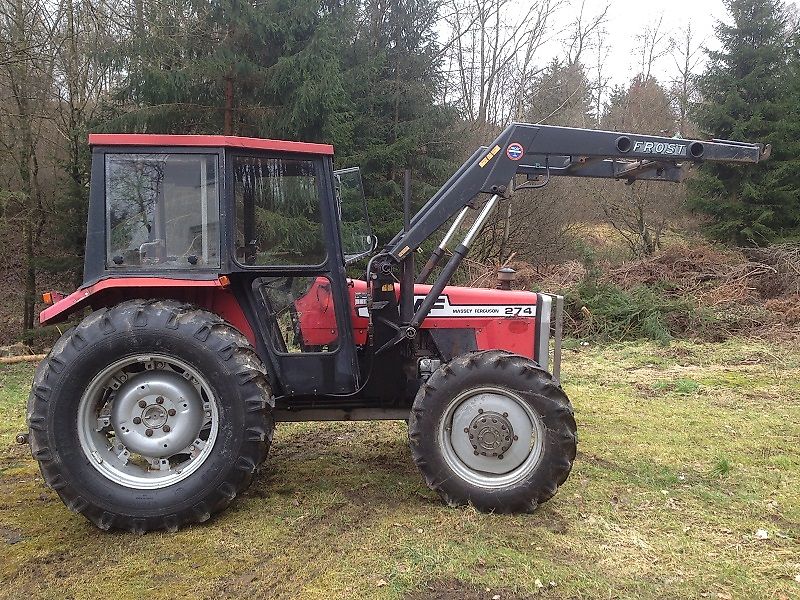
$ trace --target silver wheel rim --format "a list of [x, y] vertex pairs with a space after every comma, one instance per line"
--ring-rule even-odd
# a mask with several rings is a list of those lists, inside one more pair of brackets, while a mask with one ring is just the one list
[[456, 397], [448, 406], [439, 424], [437, 438], [446, 463], [460, 478], [473, 485], [485, 488], [499, 488], [513, 485], [523, 480], [536, 470], [543, 457], [546, 430], [543, 421], [533, 408], [517, 394], [509, 390], [497, 387], [481, 387], [466, 391]]
[[180, 360], [160, 354], [134, 355], [117, 361], [102, 370], [89, 384], [79, 401], [77, 421], [80, 445], [91, 465], [108, 479], [122, 486], [139, 489], [156, 489], [170, 486], [187, 478], [204, 463], [212, 451], [219, 430], [219, 412], [217, 400], [206, 380], [192, 367]]

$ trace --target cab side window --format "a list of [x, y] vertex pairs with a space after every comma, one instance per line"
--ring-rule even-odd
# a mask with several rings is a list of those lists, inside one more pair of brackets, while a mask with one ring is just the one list
[[192, 154], [125, 154], [106, 154], [105, 161], [107, 256], [107, 267], [112, 268], [144, 267], [159, 269], [218, 268], [220, 263], [219, 250], [219, 198], [216, 155]]
[[260, 266], [303, 265], [311, 266], [325, 263], [326, 253], [321, 218], [319, 187], [316, 165], [313, 161], [296, 159], [237, 156], [233, 160], [235, 202], [236, 206], [236, 259], [240, 264]]

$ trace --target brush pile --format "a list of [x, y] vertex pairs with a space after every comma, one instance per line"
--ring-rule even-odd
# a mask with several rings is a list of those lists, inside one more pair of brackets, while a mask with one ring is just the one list
[[629, 262], [609, 271], [604, 280], [625, 289], [631, 289], [637, 286], [657, 286], [670, 295], [691, 298], [701, 307], [716, 308], [760, 302], [760, 289], [764, 287], [763, 282], [773, 280], [777, 274], [776, 268], [770, 264], [749, 259], [739, 251], [720, 248], [704, 242], [692, 245], [676, 244], [651, 257], [642, 260]]
[[[750, 334], [800, 337], [800, 246], [785, 245], [758, 249], [726, 249], [700, 240], [674, 243], [653, 256], [615, 266], [605, 263], [590, 266], [574, 261], [539, 269], [516, 260], [510, 264], [517, 272], [516, 289], [558, 291], [567, 297], [567, 329], [572, 335], [603, 340], [618, 340], [644, 337], [663, 341], [676, 336], [720, 340], [736, 334]], [[488, 268], [479, 285], [494, 281]]]

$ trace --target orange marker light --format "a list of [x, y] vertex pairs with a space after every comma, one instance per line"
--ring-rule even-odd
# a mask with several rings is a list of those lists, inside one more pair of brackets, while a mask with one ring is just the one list
[[218, 280], [220, 284], [223, 288], [227, 287], [230, 285], [230, 281], [229, 277], [225, 275], [218, 276]]
[[45, 304], [52, 305], [53, 303], [53, 297], [51, 292], [46, 292], [42, 294], [42, 299]]

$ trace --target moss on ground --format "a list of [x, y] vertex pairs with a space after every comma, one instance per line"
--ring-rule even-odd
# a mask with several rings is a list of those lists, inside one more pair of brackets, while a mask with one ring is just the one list
[[[575, 405], [580, 434], [579, 453], [572, 475], [556, 497], [531, 516], [495, 516], [446, 507], [424, 486], [409, 457], [404, 423], [308, 424], [280, 426], [264, 473], [230, 509], [207, 524], [172, 534], [103, 533], [65, 509], [53, 492], [45, 488], [26, 447], [14, 445], [13, 435], [22, 428], [32, 366], [17, 366], [0, 369], [0, 598], [83, 598], [264, 597], [277, 598], [432, 598], [616, 597], [793, 598], [800, 593], [800, 389], [800, 350], [743, 339], [719, 344], [677, 342], [668, 346], [646, 343], [577, 347], [565, 355], [565, 386]], [[766, 530], [768, 539], [759, 539], [756, 530]]]

